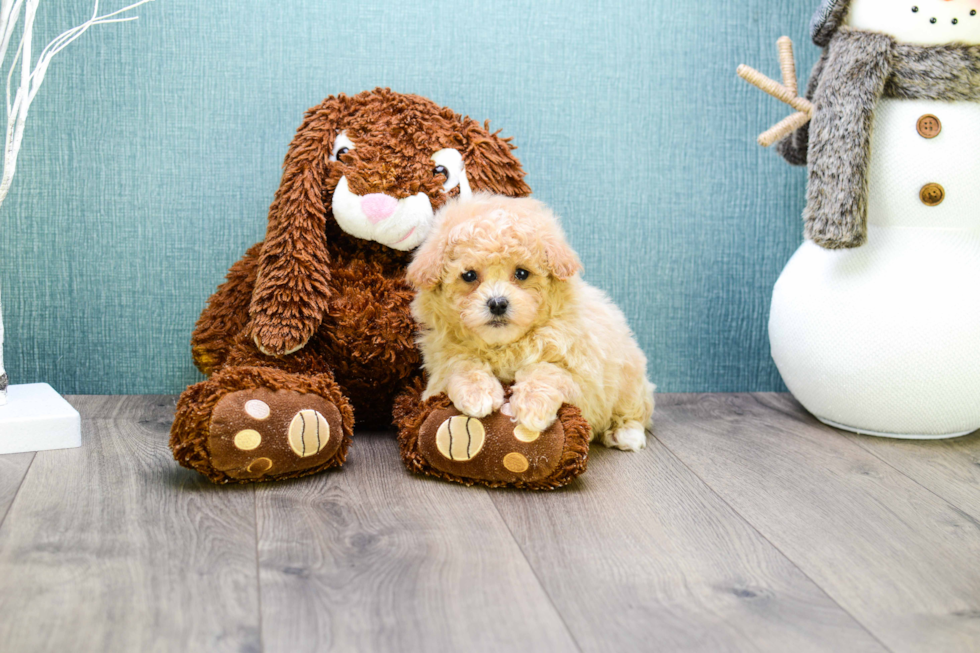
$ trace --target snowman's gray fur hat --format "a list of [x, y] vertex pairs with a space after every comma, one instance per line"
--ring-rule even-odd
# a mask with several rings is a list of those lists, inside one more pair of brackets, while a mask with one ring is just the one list
[[821, 47], [826, 47], [843, 22], [852, 0], [822, 0], [821, 6], [812, 19], [810, 26], [811, 36], [815, 44]]

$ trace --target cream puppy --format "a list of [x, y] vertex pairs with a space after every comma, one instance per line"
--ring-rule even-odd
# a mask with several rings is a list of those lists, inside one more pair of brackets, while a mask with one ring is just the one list
[[[562, 403], [577, 405], [603, 445], [633, 451], [644, 448], [654, 408], [654, 387], [646, 377], [646, 360], [621, 312], [603, 292], [585, 283], [577, 273], [582, 267], [551, 210], [534, 199], [477, 194], [470, 199], [450, 202], [436, 215], [436, 223], [408, 270], [408, 280], [420, 291], [412, 304], [413, 314], [422, 327], [419, 341], [429, 379], [424, 398], [446, 392], [458, 411], [480, 419], [501, 408], [524, 427], [539, 432], [550, 427]], [[507, 407], [502, 383], [513, 384]]]

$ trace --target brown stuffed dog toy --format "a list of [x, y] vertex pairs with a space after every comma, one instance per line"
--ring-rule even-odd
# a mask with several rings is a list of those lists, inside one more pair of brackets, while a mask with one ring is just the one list
[[[489, 132], [487, 127], [420, 97], [378, 89], [350, 97], [339, 94], [308, 111], [286, 155], [281, 185], [270, 208], [266, 237], [235, 264], [201, 315], [191, 340], [195, 365], [210, 378], [188, 388], [179, 398], [170, 444], [177, 461], [219, 483], [262, 481], [298, 477], [343, 464], [351, 444], [356, 414], [358, 427], [381, 428], [392, 424], [393, 413], [402, 432], [402, 453], [410, 469], [461, 482], [555, 488], [584, 471], [588, 438], [577, 410], [567, 407], [548, 438], [553, 455], [519, 474], [488, 461], [477, 468], [439, 460], [438, 427], [453, 417], [443, 396], [421, 403], [422, 378], [410, 303], [414, 295], [404, 276], [411, 252], [428, 233], [435, 211], [450, 198], [480, 190], [518, 197], [531, 193], [509, 141]], [[498, 414], [484, 419], [486, 436], [513, 437], [513, 426]]]

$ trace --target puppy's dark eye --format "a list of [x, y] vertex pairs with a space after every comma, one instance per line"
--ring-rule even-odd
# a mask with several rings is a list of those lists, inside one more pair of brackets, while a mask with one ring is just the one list
[[342, 155], [347, 154], [350, 150], [346, 147], [341, 147], [337, 152], [335, 156], [335, 158], [339, 160], [339, 159]]
[[444, 175], [448, 180], [449, 176], [448, 170], [443, 165], [439, 165], [434, 168], [434, 175]]
[[468, 283], [471, 283], [476, 281], [478, 277], [477, 273], [472, 270], [468, 270], [461, 275], [462, 280]]
[[518, 268], [515, 272], [515, 278], [520, 281], [523, 281], [528, 279], [531, 273], [527, 270], [522, 268]]

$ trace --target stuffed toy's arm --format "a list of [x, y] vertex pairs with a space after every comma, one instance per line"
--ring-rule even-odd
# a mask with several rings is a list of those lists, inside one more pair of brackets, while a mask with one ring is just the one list
[[256, 346], [266, 355], [281, 356], [300, 350], [316, 331], [323, 319], [330, 294], [328, 262], [325, 235], [326, 208], [323, 199], [323, 184], [333, 130], [329, 128], [325, 117], [318, 108], [310, 111], [291, 144], [284, 166], [283, 178], [270, 212], [269, 222], [260, 260], [258, 276], [250, 304], [251, 332]]

